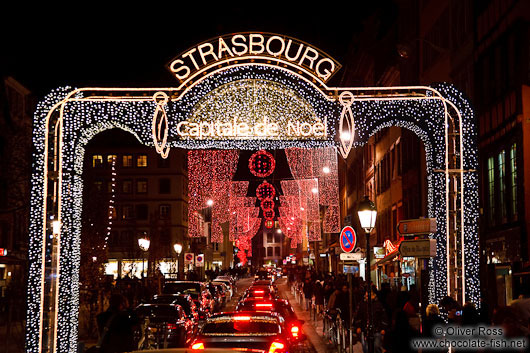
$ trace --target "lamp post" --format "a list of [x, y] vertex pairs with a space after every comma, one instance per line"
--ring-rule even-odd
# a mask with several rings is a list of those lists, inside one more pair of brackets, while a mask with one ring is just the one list
[[149, 250], [150, 242], [149, 238], [144, 234], [142, 237], [138, 238], [138, 244], [140, 249], [144, 252], [144, 256], [142, 260], [142, 277], [145, 278], [145, 259], [147, 251]]
[[180, 279], [179, 262], [179, 257], [182, 251], [182, 245], [177, 243], [176, 242], [173, 246], [173, 248], [177, 255], [177, 279]]
[[372, 301], [370, 267], [370, 233], [375, 227], [377, 212], [375, 205], [366, 195], [364, 199], [359, 203], [358, 212], [359, 219], [361, 226], [365, 232], [366, 236], [366, 260], [365, 275], [367, 283], [367, 330], [368, 352], [373, 353], [374, 351], [373, 315], [372, 310]]

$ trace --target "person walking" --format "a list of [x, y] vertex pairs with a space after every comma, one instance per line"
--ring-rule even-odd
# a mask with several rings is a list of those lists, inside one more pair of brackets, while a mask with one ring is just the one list
[[138, 319], [127, 311], [128, 305], [126, 298], [120, 294], [113, 294], [109, 301], [109, 306], [107, 310], [97, 315], [96, 317], [100, 339], [98, 343], [100, 349], [99, 352], [103, 353], [128, 352], [136, 350], [134, 339], [134, 327], [140, 323]]

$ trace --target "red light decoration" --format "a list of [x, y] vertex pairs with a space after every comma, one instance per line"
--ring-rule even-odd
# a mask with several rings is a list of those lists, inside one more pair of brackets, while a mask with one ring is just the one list
[[257, 187], [256, 191], [256, 195], [259, 200], [262, 201], [265, 199], [270, 198], [272, 199], [275, 195], [276, 194], [274, 186], [266, 181], [265, 181]]
[[273, 220], [269, 219], [265, 221], [265, 226], [267, 229], [271, 229], [272, 228], [274, 224]]
[[268, 198], [261, 201], [261, 207], [263, 211], [270, 210], [274, 208], [275, 204], [273, 200], [273, 199]]
[[[268, 209], [263, 211], [263, 217], [268, 221], [272, 221], [274, 219], [275, 215], [275, 211], [272, 209]], [[268, 228], [270, 228], [269, 226]]]
[[264, 178], [270, 175], [274, 172], [276, 163], [273, 155], [268, 152], [264, 150], [260, 150], [255, 153], [250, 157], [249, 162], [249, 168], [252, 174], [258, 177]]

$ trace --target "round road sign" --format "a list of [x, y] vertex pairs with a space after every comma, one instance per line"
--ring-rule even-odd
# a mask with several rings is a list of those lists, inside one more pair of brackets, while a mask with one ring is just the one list
[[340, 236], [340, 243], [341, 249], [345, 252], [351, 252], [355, 250], [357, 238], [355, 230], [350, 226], [347, 226], [342, 229]]

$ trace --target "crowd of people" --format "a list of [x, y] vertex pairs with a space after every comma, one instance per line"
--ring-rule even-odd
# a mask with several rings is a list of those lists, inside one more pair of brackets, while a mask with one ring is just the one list
[[[390, 283], [382, 283], [379, 289], [372, 284], [371, 293], [372, 330], [375, 352], [413, 352], [411, 341], [416, 338], [434, 338], [434, 327], [446, 324], [464, 326], [490, 325], [502, 327], [506, 338], [529, 337], [530, 327], [530, 298], [521, 298], [515, 301], [509, 306], [498, 307], [490, 311], [485, 302], [481, 302], [480, 310], [471, 303], [466, 303], [462, 306], [450, 296], [445, 297], [437, 304], [422, 305], [418, 289], [412, 284], [408, 290], [405, 286], [391, 287]], [[350, 286], [346, 274], [320, 273], [306, 267], [291, 268], [288, 274], [289, 283], [303, 293], [305, 309], [310, 310], [314, 304], [321, 319], [326, 315], [342, 318], [343, 326], [347, 329], [352, 325], [357, 338], [366, 349], [367, 328], [366, 323], [368, 318], [367, 305], [368, 292], [367, 282], [357, 275], [352, 278], [352, 316], [350, 319]]]

